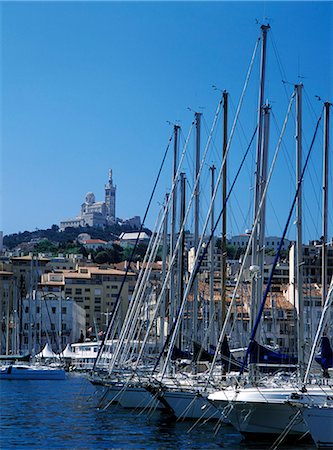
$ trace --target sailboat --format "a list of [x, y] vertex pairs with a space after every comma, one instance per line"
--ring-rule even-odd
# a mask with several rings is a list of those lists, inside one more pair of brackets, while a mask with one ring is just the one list
[[[247, 436], [267, 436], [271, 435], [280, 436], [303, 436], [308, 430], [307, 422], [303, 420], [300, 411], [293, 410], [293, 402], [300, 403], [308, 408], [323, 408], [330, 407], [333, 396], [333, 385], [326, 381], [317, 380], [321, 383], [313, 384], [314, 380], [309, 384], [309, 373], [315, 349], [318, 344], [319, 334], [323, 329], [320, 322], [317, 337], [313, 345], [313, 353], [310, 357], [307, 370], [304, 376], [304, 365], [302, 324], [299, 329], [298, 339], [299, 343], [299, 373], [297, 377], [291, 378], [288, 383], [283, 382], [279, 385], [268, 387], [258, 381], [251, 386], [222, 392], [217, 392], [209, 396], [209, 400], [213, 402], [222, 412], [229, 411], [228, 418], [238, 431]], [[299, 193], [302, 180], [309, 156], [309, 152], [302, 172], [298, 172], [296, 192], [293, 205], [290, 211], [289, 220], [297, 197]], [[258, 314], [247, 353], [247, 357], [250, 352], [251, 344], [254, 340], [260, 318]], [[329, 305], [333, 294], [333, 283], [326, 297]], [[267, 285], [261, 305], [262, 310], [267, 294]], [[301, 291], [302, 284], [299, 284], [297, 291]], [[302, 315], [300, 311], [300, 322], [302, 323]], [[324, 106], [327, 114], [328, 105]], [[247, 360], [244, 359], [243, 368]]]

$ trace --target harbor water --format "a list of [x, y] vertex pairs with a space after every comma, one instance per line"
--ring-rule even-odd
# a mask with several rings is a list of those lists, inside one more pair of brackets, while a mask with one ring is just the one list
[[[126, 410], [117, 405], [104, 410], [98, 409], [94, 387], [82, 375], [67, 374], [64, 381], [55, 381], [1, 380], [0, 385], [1, 407], [0, 449], [10, 449], [116, 449], [233, 449], [252, 450], [269, 448], [273, 442], [245, 442], [232, 426], [222, 425], [216, 430], [217, 422], [208, 422], [194, 426], [193, 422], [177, 421], [159, 412], [152, 414], [147, 411]], [[283, 450], [300, 449], [315, 449], [314, 444], [300, 444], [285, 444], [278, 447]]]

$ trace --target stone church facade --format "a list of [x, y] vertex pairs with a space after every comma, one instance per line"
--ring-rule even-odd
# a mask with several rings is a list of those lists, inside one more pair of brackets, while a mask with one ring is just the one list
[[114, 224], [116, 221], [115, 207], [116, 203], [116, 187], [113, 183], [112, 170], [110, 169], [107, 183], [105, 185], [105, 200], [96, 202], [95, 195], [91, 192], [86, 193], [85, 201], [81, 206], [81, 210], [80, 215], [74, 218], [65, 220], [60, 222], [60, 230], [62, 231], [69, 227], [73, 227], [76, 228], [81, 226], [102, 227]]

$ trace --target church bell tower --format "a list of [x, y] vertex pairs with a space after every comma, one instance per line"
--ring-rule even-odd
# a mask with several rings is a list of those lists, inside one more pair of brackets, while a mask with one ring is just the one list
[[111, 224], [115, 223], [116, 219], [115, 212], [115, 202], [116, 186], [113, 185], [112, 173], [112, 169], [109, 169], [109, 177], [108, 181], [105, 186], [105, 196], [106, 214], [107, 224]]

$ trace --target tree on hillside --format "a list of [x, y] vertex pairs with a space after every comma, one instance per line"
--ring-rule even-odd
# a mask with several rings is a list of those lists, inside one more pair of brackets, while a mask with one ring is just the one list
[[39, 242], [34, 245], [34, 252], [39, 253], [47, 253], [54, 254], [58, 253], [58, 246], [51, 242], [47, 239], [46, 239]]
[[108, 252], [104, 250], [98, 251], [94, 258], [94, 261], [98, 264], [103, 264], [110, 263], [110, 256]]

